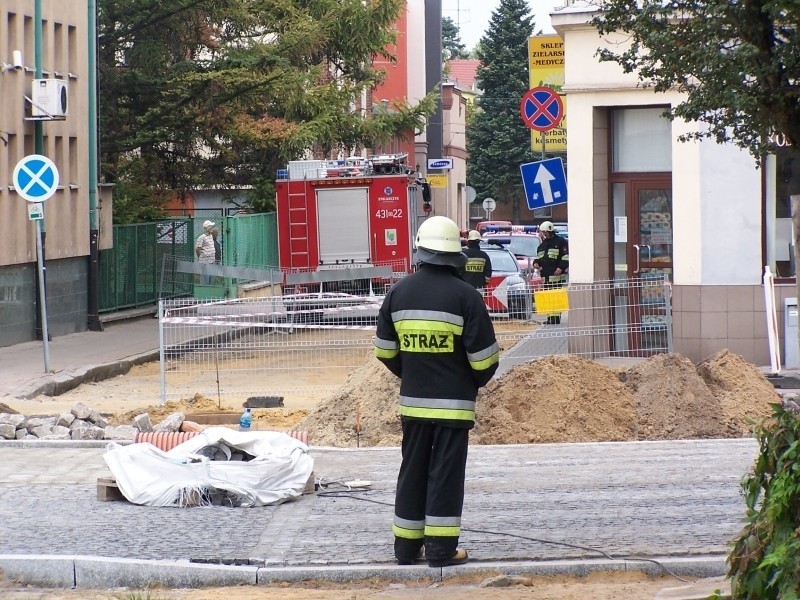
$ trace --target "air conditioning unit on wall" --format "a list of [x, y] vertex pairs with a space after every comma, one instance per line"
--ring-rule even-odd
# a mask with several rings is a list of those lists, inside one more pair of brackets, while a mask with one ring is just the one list
[[58, 79], [35, 79], [32, 81], [31, 96], [31, 118], [39, 120], [62, 120], [68, 115], [68, 88], [67, 81]]

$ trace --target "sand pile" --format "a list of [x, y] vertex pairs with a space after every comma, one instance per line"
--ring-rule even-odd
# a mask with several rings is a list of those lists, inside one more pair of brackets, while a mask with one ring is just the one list
[[185, 414], [190, 414], [220, 412], [226, 412], [219, 409], [217, 401], [199, 394], [195, 394], [193, 398], [165, 402], [163, 405], [156, 405], [141, 409], [135, 409], [115, 415], [110, 420], [116, 423], [129, 424], [137, 415], [147, 412], [152, 422], [156, 423], [172, 413], [181, 412]]
[[397, 411], [400, 380], [391, 373], [375, 357], [369, 356], [363, 366], [353, 371], [341, 388], [318, 404], [314, 411], [296, 425], [295, 429], [308, 431], [310, 443], [317, 446], [357, 447], [362, 446], [396, 446], [400, 444], [401, 430]]
[[[180, 412], [184, 414], [187, 420], [191, 421], [199, 415], [218, 415], [222, 413], [227, 413], [235, 417], [241, 414], [242, 408], [220, 407], [218, 401], [200, 394], [195, 394], [192, 398], [169, 401], [162, 405], [154, 405], [143, 408], [134, 409], [110, 416], [109, 421], [116, 424], [130, 424], [136, 416], [146, 412], [153, 423], [159, 422], [171, 414]], [[282, 408], [258, 408], [252, 410], [254, 425], [256, 430], [288, 430], [293, 429], [296, 423], [307, 415], [309, 411], [305, 409]]]
[[[471, 436], [471, 443], [486, 444], [650, 440], [741, 437], [752, 434], [747, 419], [759, 420], [771, 414], [770, 404], [780, 399], [770, 382], [753, 366], [740, 357], [725, 350], [707, 359], [696, 367], [687, 359], [676, 354], [655, 355], [628, 369], [616, 369], [576, 356], [550, 356], [514, 367], [481, 391], [478, 400], [476, 428]], [[346, 447], [399, 445], [401, 436], [397, 407], [399, 380], [374, 358], [369, 357], [361, 368], [356, 369], [337, 392], [320, 402], [314, 410], [294, 428], [308, 431], [311, 444]]]
[[771, 415], [772, 410], [768, 403], [776, 402], [780, 399], [773, 386], [759, 371], [756, 367], [738, 355], [725, 350], [718, 353], [699, 364], [696, 370], [720, 402], [722, 411], [727, 418], [725, 425], [727, 434], [723, 437], [739, 437], [750, 434], [752, 427], [747, 421], [763, 419]]
[[635, 439], [636, 410], [634, 398], [620, 381], [617, 372], [596, 362], [574, 356], [549, 356], [511, 369], [480, 393], [476, 410], [477, 424], [473, 443], [488, 444], [532, 443], [569, 441], [580, 442], [605, 440], [616, 441]]

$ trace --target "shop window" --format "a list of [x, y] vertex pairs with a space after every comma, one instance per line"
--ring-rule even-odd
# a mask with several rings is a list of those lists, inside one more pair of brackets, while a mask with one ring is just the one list
[[800, 158], [792, 155], [791, 149], [779, 144], [776, 154], [768, 156], [765, 162], [766, 216], [766, 232], [767, 262], [773, 272], [779, 277], [787, 278], [794, 277], [796, 272], [792, 240], [791, 195], [800, 192]]
[[615, 109], [612, 114], [612, 172], [618, 173], [671, 172], [671, 122], [663, 116], [665, 108]]

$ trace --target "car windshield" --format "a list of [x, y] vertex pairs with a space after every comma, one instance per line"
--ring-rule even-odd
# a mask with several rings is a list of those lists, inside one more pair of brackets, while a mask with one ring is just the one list
[[536, 236], [512, 236], [510, 239], [510, 244], [506, 246], [513, 254], [521, 256], [528, 256], [535, 257], [539, 246], [539, 240]]
[[493, 271], [509, 273], [518, 271], [519, 267], [514, 256], [508, 252], [502, 251], [490, 251], [492, 250], [486, 252], [489, 256], [491, 261]]

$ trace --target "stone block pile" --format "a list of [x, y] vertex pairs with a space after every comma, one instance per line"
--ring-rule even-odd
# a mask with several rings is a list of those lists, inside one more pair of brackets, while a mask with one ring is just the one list
[[172, 432], [190, 429], [194, 423], [186, 422], [184, 413], [174, 413], [167, 416], [158, 425], [153, 426], [147, 413], [143, 413], [134, 418], [131, 424], [111, 425], [101, 413], [79, 401], [70, 411], [54, 416], [39, 417], [8, 413], [0, 413], [0, 440], [133, 440], [138, 432]]

